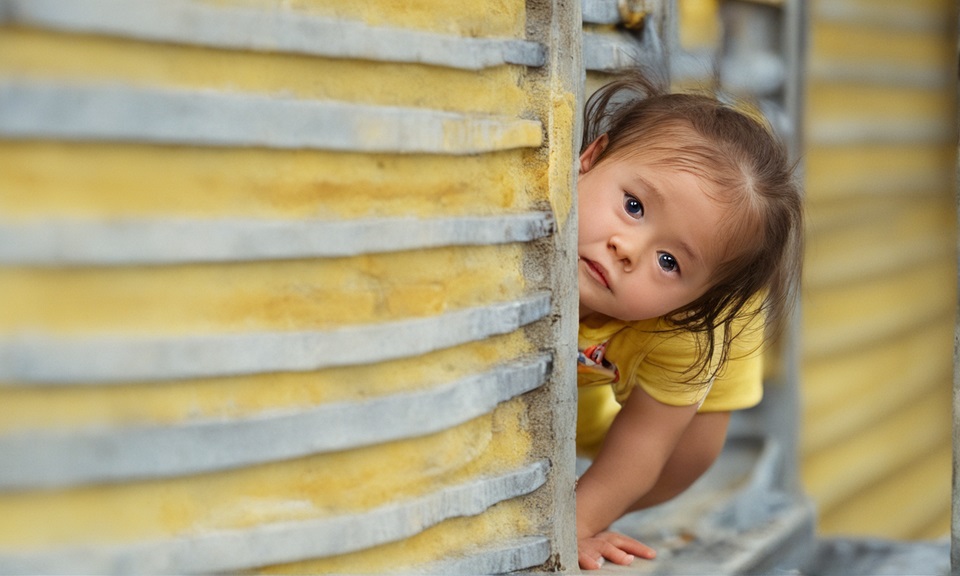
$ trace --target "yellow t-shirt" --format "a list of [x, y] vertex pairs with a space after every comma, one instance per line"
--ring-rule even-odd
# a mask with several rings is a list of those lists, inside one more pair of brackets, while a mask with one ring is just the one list
[[687, 382], [692, 374], [688, 371], [697, 361], [699, 351], [696, 336], [687, 332], [670, 331], [669, 325], [663, 319], [629, 322], [590, 316], [579, 324], [578, 384], [579, 389], [577, 443], [579, 448], [588, 453], [598, 448], [621, 404], [627, 399], [636, 385], [655, 399], [667, 405], [686, 406], [700, 403], [699, 412], [728, 411], [753, 407], [762, 399], [762, 355], [759, 351], [763, 327], [748, 326], [732, 344], [727, 363], [711, 381], [720, 347], [708, 369], [697, 379]]

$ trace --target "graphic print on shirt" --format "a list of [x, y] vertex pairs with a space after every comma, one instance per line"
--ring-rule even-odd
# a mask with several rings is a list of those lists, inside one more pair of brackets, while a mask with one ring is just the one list
[[578, 379], [578, 386], [588, 386], [617, 383], [620, 379], [619, 369], [616, 365], [608, 360], [605, 355], [609, 342], [602, 342], [578, 351], [577, 365]]

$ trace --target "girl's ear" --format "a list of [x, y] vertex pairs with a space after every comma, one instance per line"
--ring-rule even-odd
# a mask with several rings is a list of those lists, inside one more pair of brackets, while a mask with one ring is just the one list
[[597, 160], [607, 146], [609, 139], [605, 132], [592, 142], [583, 152], [580, 156], [580, 163], [579, 174], [583, 174], [590, 170], [595, 165]]

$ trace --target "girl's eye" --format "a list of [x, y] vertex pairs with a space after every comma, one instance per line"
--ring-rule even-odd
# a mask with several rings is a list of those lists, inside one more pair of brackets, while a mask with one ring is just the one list
[[671, 254], [664, 252], [659, 252], [657, 256], [659, 266], [666, 272], [679, 272], [679, 265], [675, 258]]
[[624, 194], [624, 210], [632, 217], [638, 218], [643, 216], [644, 212], [643, 204], [635, 197], [629, 194]]

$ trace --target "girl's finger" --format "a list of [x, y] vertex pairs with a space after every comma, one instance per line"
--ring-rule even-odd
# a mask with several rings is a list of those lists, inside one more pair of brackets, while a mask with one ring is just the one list
[[635, 558], [633, 554], [629, 554], [619, 547], [607, 541], [602, 551], [602, 555], [614, 563], [621, 565], [628, 565], [632, 563]]
[[595, 558], [590, 554], [582, 551], [578, 556], [578, 562], [581, 569], [588, 570], [595, 570], [601, 568], [603, 564], [603, 557]]
[[648, 546], [637, 540], [619, 533], [612, 532], [608, 532], [604, 539], [624, 551], [646, 559], [653, 559], [656, 555], [656, 551]]

